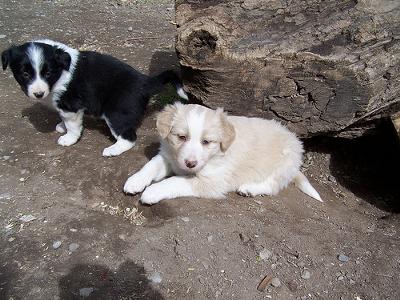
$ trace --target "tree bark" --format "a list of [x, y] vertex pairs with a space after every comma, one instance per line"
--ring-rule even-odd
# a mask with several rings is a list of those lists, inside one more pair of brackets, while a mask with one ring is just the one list
[[232, 114], [258, 116], [280, 120], [302, 137], [325, 134], [356, 136], [363, 133], [373, 120], [389, 116], [400, 110], [400, 1], [380, 0], [301, 0], [297, 1], [285, 0], [176, 0], [176, 21], [178, 28], [176, 48], [181, 65], [185, 89], [196, 99], [211, 107], [223, 107]]

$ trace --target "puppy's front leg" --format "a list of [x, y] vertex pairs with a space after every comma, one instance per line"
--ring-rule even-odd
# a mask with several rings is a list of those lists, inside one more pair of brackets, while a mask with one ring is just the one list
[[165, 159], [162, 155], [158, 154], [149, 161], [140, 171], [129, 177], [124, 186], [124, 191], [127, 193], [134, 194], [138, 193], [142, 191], [149, 185], [154, 181], [158, 181], [166, 177], [170, 172], [170, 167]]
[[81, 135], [83, 128], [82, 124], [83, 120], [83, 111], [79, 111], [75, 113], [73, 112], [68, 112], [60, 111], [60, 115], [64, 123], [67, 133], [61, 136], [58, 140], [58, 144], [64, 146], [69, 146], [75, 144], [79, 139]]
[[179, 176], [174, 176], [152, 185], [147, 188], [143, 193], [141, 197], [141, 202], [147, 204], [153, 204], [157, 203], [162, 200], [188, 196], [199, 197], [198, 193], [194, 190], [194, 178], [190, 178]]

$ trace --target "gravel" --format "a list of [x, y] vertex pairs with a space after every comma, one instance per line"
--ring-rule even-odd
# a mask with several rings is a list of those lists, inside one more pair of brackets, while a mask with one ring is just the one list
[[82, 297], [89, 297], [90, 295], [94, 290], [94, 288], [90, 287], [87, 287], [79, 289], [79, 295]]

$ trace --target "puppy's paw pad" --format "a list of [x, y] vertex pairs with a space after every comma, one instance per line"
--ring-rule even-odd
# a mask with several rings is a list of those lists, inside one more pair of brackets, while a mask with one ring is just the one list
[[59, 138], [57, 143], [62, 146], [70, 146], [74, 144], [78, 141], [79, 138], [73, 135], [67, 133], [67, 134], [64, 135], [60, 137]]
[[57, 124], [55, 130], [57, 131], [55, 132], [61, 133], [65, 133], [66, 131], [66, 129], [63, 123], [64, 122], [61, 122]]
[[136, 176], [133, 175], [127, 180], [124, 186], [124, 192], [130, 194], [136, 194], [143, 191], [146, 187], [147, 186], [145, 182]]
[[159, 192], [156, 190], [151, 188], [147, 188], [142, 194], [140, 201], [144, 204], [148, 204], [150, 205], [155, 204], [161, 201], [162, 199], [160, 196]]

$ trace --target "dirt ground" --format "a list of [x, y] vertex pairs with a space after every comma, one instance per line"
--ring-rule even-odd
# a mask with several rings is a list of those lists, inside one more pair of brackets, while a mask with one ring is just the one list
[[[139, 138], [135, 149], [116, 158], [102, 158], [102, 150], [113, 142], [103, 122], [87, 118], [82, 139], [72, 147], [64, 148], [56, 144], [57, 134], [54, 130], [59, 116], [47, 106], [49, 101], [33, 101], [25, 97], [8, 70], [1, 75], [0, 92], [0, 299], [317, 299], [400, 299], [399, 281], [400, 263], [399, 147], [391, 128], [383, 123], [380, 134], [351, 141], [323, 138], [306, 141], [305, 172], [326, 202], [318, 203], [291, 186], [275, 197], [244, 198], [231, 193], [226, 200], [194, 199], [176, 199], [149, 207], [138, 204], [138, 196], [125, 196], [121, 188], [128, 176], [137, 170], [157, 152], [154, 113], [160, 105], [153, 105], [138, 134]], [[97, 50], [111, 54], [148, 73], [178, 66], [173, 49], [175, 28], [171, 22], [174, 18], [173, 1], [148, 0], [128, 1], [27, 0], [9, 1], [1, 0], [0, 5], [0, 49], [40, 37], [52, 38], [79, 48]], [[258, 283], [266, 276], [277, 277], [263, 292], [257, 290]]]

